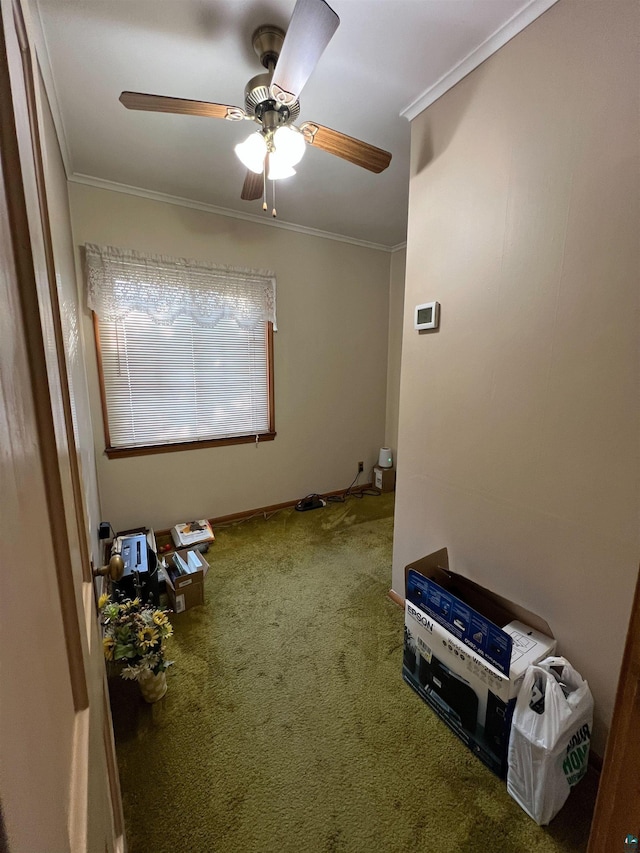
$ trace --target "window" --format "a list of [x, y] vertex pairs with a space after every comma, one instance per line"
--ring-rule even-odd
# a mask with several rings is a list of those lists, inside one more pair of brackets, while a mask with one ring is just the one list
[[275, 279], [272, 273], [223, 267], [178, 259], [141, 255], [131, 251], [85, 245], [88, 306], [93, 310], [106, 436], [106, 453], [111, 457], [271, 439], [275, 438], [273, 400], [273, 331], [275, 327]]

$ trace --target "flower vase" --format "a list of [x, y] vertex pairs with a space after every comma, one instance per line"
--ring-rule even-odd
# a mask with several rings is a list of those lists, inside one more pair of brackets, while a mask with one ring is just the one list
[[166, 672], [163, 670], [156, 674], [149, 669], [143, 672], [138, 678], [138, 682], [141, 693], [144, 700], [149, 703], [154, 703], [163, 698], [167, 691]]

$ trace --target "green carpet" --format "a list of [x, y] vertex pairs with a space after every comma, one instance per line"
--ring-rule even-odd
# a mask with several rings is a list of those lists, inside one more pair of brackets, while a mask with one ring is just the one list
[[315, 853], [493, 851], [508, 853], [585, 850], [595, 794], [595, 780], [588, 777], [573, 791], [566, 806], [547, 829], [536, 826], [507, 794], [505, 785], [479, 762], [401, 679], [404, 613], [385, 596], [390, 586], [394, 496], [387, 493], [300, 514], [291, 509], [215, 531], [218, 539], [210, 550], [205, 605], [171, 617], [176, 632], [169, 649], [175, 664], [168, 672], [169, 692], [161, 702], [149, 707], [139, 697], [137, 685], [112, 679], [111, 698], [130, 853], [247, 853]]

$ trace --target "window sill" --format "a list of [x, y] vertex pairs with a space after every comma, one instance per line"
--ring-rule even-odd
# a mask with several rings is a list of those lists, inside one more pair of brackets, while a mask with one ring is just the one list
[[212, 439], [200, 441], [170, 443], [168, 444], [117, 448], [111, 447], [105, 448], [105, 455], [110, 459], [123, 458], [157, 454], [223, 446], [242, 444], [254, 444], [266, 441], [272, 441], [278, 434], [274, 431], [257, 435], [238, 436], [231, 438]]

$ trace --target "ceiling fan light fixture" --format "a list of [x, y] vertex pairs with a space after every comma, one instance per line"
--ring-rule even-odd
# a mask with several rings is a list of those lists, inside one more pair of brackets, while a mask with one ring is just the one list
[[292, 167], [299, 163], [305, 153], [306, 143], [303, 135], [297, 128], [289, 126], [282, 126], [277, 129], [274, 134], [273, 141], [276, 154], [281, 157]]
[[264, 161], [267, 151], [267, 144], [263, 135], [259, 132], [254, 132], [245, 141], [236, 145], [234, 149], [235, 153], [246, 168], [257, 174], [263, 172]]
[[263, 196], [263, 209], [267, 210], [266, 199], [267, 180], [272, 181], [273, 205], [272, 213], [275, 217], [275, 181], [296, 175], [294, 167], [302, 158], [308, 144], [378, 174], [389, 166], [392, 154], [353, 137], [306, 120], [300, 129], [294, 125], [300, 114], [299, 96], [339, 24], [339, 18], [325, 0], [295, 0], [295, 6], [286, 32], [277, 26], [265, 25], [253, 32], [252, 43], [262, 65], [267, 71], [251, 78], [245, 87], [244, 108], [223, 104], [137, 92], [123, 91], [120, 96], [121, 103], [128, 109], [231, 120], [252, 120], [262, 127], [234, 147], [235, 152], [247, 171], [241, 193], [242, 200], [254, 201]]

